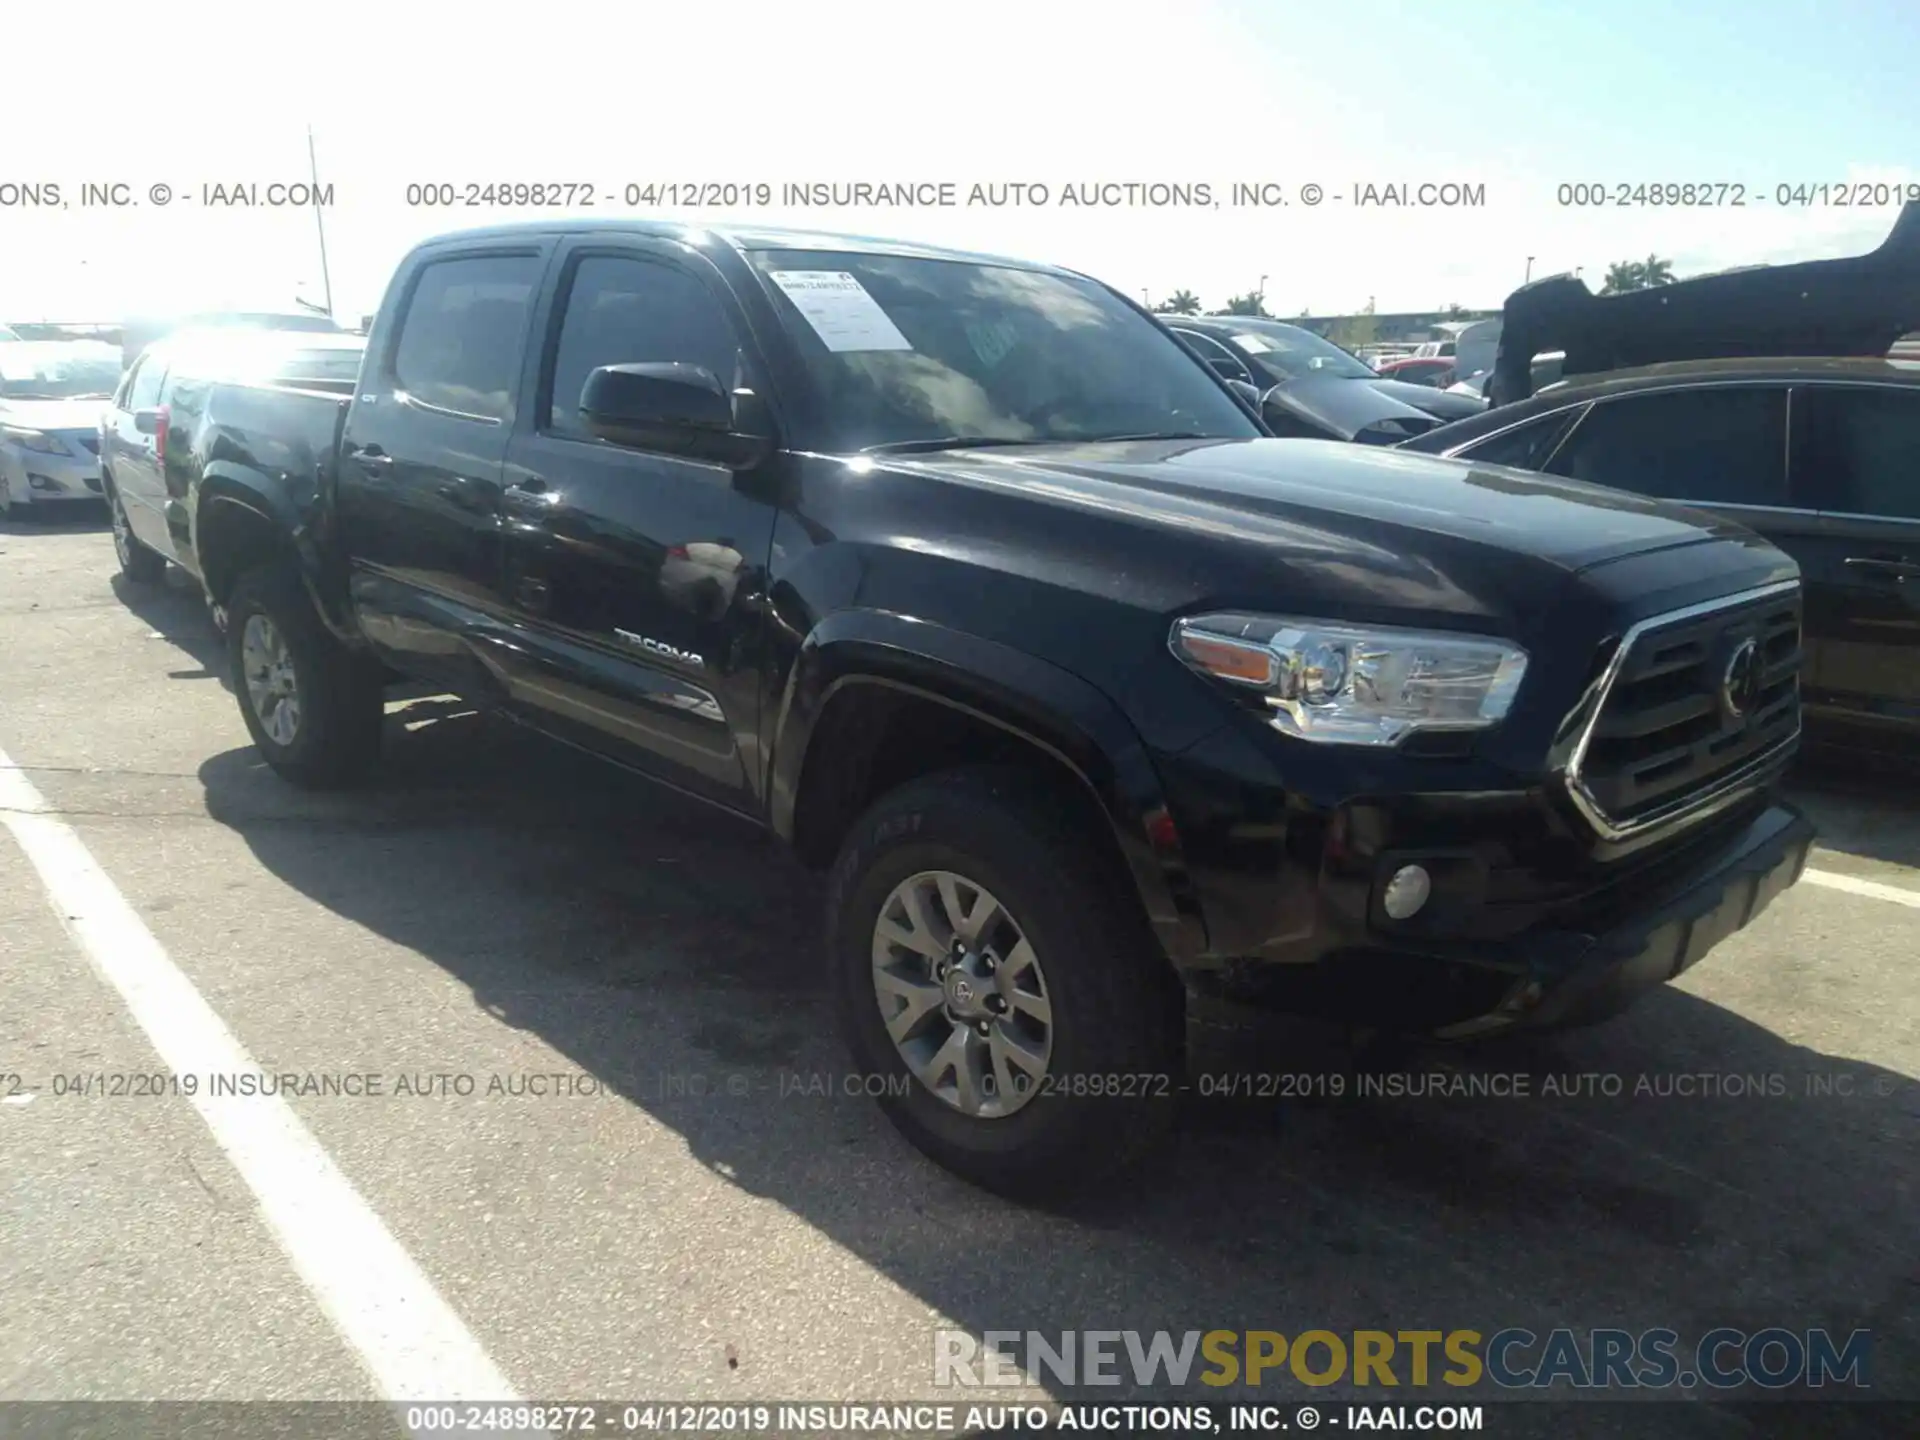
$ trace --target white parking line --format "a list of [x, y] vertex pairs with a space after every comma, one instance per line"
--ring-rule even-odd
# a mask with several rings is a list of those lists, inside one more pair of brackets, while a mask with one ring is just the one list
[[1808, 868], [1803, 871], [1802, 878], [1806, 881], [1833, 889], [1892, 902], [1920, 909], [1920, 891], [1912, 890], [1841, 873]]
[[303, 1280], [389, 1401], [515, 1401], [517, 1394], [482, 1346], [282, 1098], [214, 1096], [207, 1075], [256, 1072], [259, 1067], [169, 956], [81, 842], [5, 754], [0, 750], [0, 818], [37, 870], [58, 916], [104, 979], [116, 990], [166, 1066], [175, 1074], [201, 1077], [191, 1102], [256, 1198], [265, 1219]]

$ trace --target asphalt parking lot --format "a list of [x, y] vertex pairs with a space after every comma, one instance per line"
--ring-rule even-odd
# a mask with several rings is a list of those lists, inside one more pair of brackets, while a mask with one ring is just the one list
[[[266, 1071], [382, 1076], [384, 1094], [293, 1097], [292, 1110], [498, 1370], [522, 1396], [860, 1400], [933, 1397], [932, 1330], [1505, 1328], [1871, 1328], [1876, 1389], [1920, 1397], [1920, 800], [1871, 776], [1821, 775], [1798, 788], [1824, 829], [1812, 876], [1692, 973], [1611, 1026], [1475, 1056], [1470, 1063], [1625, 1094], [1194, 1104], [1172, 1153], [1134, 1186], [1058, 1215], [1022, 1210], [970, 1190], [909, 1151], [866, 1099], [850, 1094], [818, 981], [814, 882], [735, 824], [439, 701], [392, 706], [384, 783], [342, 796], [296, 793], [258, 763], [224, 682], [216, 635], [184, 583], [144, 594], [118, 583], [104, 523], [0, 523], [0, 746], [245, 1051]], [[165, 1068], [129, 1006], [68, 932], [16, 834], [0, 833], [0, 1073], [22, 1077], [0, 1108], [0, 1398], [361, 1399], [377, 1384], [192, 1104], [176, 1095], [55, 1094], [55, 1077], [147, 1073]], [[1285, 1073], [1330, 1065], [1309, 1040], [1280, 1025], [1196, 1037], [1210, 1067]], [[487, 1094], [491, 1080], [561, 1075], [544, 1096]], [[1759, 1434], [1764, 1422], [1714, 1417], [1698, 1434]], [[1824, 1433], [1882, 1433], [1859, 1410]], [[1633, 1094], [1637, 1076], [1692, 1094]]]

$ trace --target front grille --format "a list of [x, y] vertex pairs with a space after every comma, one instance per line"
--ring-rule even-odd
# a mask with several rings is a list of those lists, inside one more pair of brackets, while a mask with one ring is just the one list
[[[1568, 778], [1605, 825], [1625, 829], [1685, 809], [1798, 735], [1802, 594], [1798, 586], [1658, 619], [1629, 632], [1613, 662], [1586, 740]], [[1753, 678], [1748, 684], [1742, 657], [1749, 641], [1753, 648]]]

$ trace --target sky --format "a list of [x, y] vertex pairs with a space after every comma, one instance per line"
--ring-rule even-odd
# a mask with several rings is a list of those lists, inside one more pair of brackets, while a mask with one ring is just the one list
[[[283, 309], [325, 291], [313, 208], [267, 205], [267, 184], [309, 179], [308, 130], [333, 203], [322, 212], [335, 313], [370, 313], [406, 248], [435, 233], [536, 215], [644, 213], [896, 236], [1067, 264], [1156, 302], [1184, 288], [1210, 308], [1259, 287], [1275, 315], [1497, 307], [1524, 277], [1578, 269], [1597, 288], [1609, 262], [1660, 254], [1680, 273], [1864, 252], [1885, 237], [1895, 209], [1780, 206], [1777, 187], [1920, 181], [1920, 105], [1913, 101], [1920, 9], [1915, 0], [1610, 0], [1605, 5], [1293, 0], [1018, 0], [686, 4], [568, 0], [494, 10], [348, 0], [302, 9], [172, 0], [163, 5], [11, 6], [0, 28], [10, 58], [0, 142], [0, 319], [100, 320], [214, 307]], [[778, 204], [788, 183], [951, 183], [952, 206], [793, 210]], [[542, 182], [594, 197], [591, 211], [409, 204], [408, 185]], [[1565, 205], [1560, 187], [1686, 184], [1744, 187], [1744, 208]], [[1215, 206], [1062, 205], [1066, 188], [1130, 183], [1207, 186]], [[1359, 206], [1361, 187], [1481, 186], [1479, 206]], [[727, 209], [668, 206], [668, 185], [768, 186], [774, 203]], [[1045, 203], [967, 204], [973, 185], [1046, 186]], [[211, 205], [204, 186], [253, 184], [261, 205]], [[1234, 184], [1279, 187], [1286, 206], [1234, 206]], [[126, 186], [127, 205], [81, 205], [85, 184]], [[627, 186], [659, 188], [651, 207], [626, 205]]]

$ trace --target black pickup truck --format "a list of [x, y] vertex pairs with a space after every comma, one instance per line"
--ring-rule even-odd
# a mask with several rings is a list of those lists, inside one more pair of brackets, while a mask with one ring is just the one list
[[1287, 1005], [1368, 1029], [1464, 1037], [1594, 1018], [1688, 967], [1799, 877], [1813, 830], [1774, 790], [1798, 740], [1800, 584], [1791, 560], [1738, 526], [1631, 496], [1492, 466], [1267, 436], [1249, 405], [1138, 306], [1095, 280], [1039, 265], [845, 237], [563, 221], [454, 234], [413, 250], [389, 287], [352, 398], [215, 386], [190, 437], [172, 447], [208, 598], [223, 611], [245, 721], [270, 765], [298, 784], [345, 783], [377, 760], [387, 679], [426, 681], [769, 827], [829, 874], [827, 923], [834, 1000], [858, 1066], [900, 1080], [884, 1104], [913, 1143], [975, 1182], [1020, 1195], [1085, 1182], [1146, 1150], [1180, 1093], [1188, 999]]

